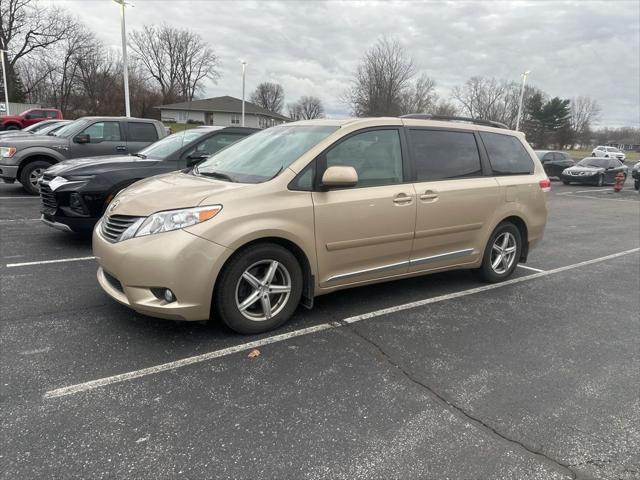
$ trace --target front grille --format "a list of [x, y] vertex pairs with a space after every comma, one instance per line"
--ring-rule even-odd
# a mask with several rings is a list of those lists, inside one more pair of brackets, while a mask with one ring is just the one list
[[109, 242], [114, 243], [119, 241], [122, 234], [132, 225], [142, 217], [119, 215], [112, 215], [104, 218], [101, 227], [101, 233]]
[[54, 193], [49, 187], [47, 183], [40, 183], [40, 193], [42, 205], [42, 211], [47, 212], [54, 213], [58, 209], [58, 204]]

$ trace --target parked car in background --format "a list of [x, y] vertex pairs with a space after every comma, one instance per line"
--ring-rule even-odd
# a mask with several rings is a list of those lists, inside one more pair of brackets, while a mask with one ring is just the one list
[[109, 203], [119, 191], [137, 181], [151, 176], [191, 167], [229, 145], [257, 131], [259, 129], [235, 127], [199, 127], [173, 134], [158, 141], [132, 155], [81, 159], [63, 161], [45, 170], [40, 185], [42, 219], [47, 225], [64, 231], [81, 232], [91, 231]]
[[0, 131], [0, 139], [4, 139], [10, 137], [20, 136], [33, 134], [43, 132], [41, 131], [45, 130], [50, 133], [51, 130], [49, 128], [55, 125], [61, 126], [67, 123], [71, 123], [71, 120], [65, 120], [56, 119], [52, 120], [46, 120], [31, 125], [21, 130], [8, 130]]
[[628, 167], [618, 160], [611, 158], [602, 158], [586, 157], [572, 167], [568, 168], [562, 172], [561, 179], [564, 184], [577, 183], [585, 183], [600, 186], [606, 184], [615, 182], [615, 177], [619, 172], [623, 172], [626, 180], [628, 172]]
[[542, 164], [544, 169], [548, 176], [559, 177], [565, 169], [575, 165], [575, 161], [566, 153], [558, 151], [540, 150], [536, 150], [535, 152]]
[[613, 158], [623, 161], [626, 159], [626, 155], [616, 147], [602, 146], [597, 146], [592, 152], [592, 157]]
[[133, 153], [166, 136], [165, 127], [160, 121], [127, 117], [83, 117], [61, 128], [52, 135], [10, 137], [6, 139], [0, 138], [0, 179], [11, 182], [18, 179], [27, 193], [38, 195], [38, 181], [43, 172], [53, 164], [69, 159], [75, 158]]
[[62, 113], [59, 109], [40, 108], [42, 109], [32, 109], [25, 111], [18, 115], [6, 115], [0, 116], [0, 130], [19, 130], [39, 122], [50, 119], [62, 119], [63, 117]]
[[632, 177], [634, 180], [634, 187], [636, 190], [640, 190], [640, 162], [638, 162], [633, 166], [632, 171]]
[[99, 265], [98, 282], [113, 299], [144, 314], [178, 320], [222, 319], [233, 331], [254, 334], [278, 327], [290, 317], [300, 302], [311, 308], [314, 297], [340, 289], [445, 270], [465, 268], [474, 269], [489, 283], [507, 279], [542, 237], [547, 217], [546, 198], [551, 183], [522, 133], [494, 127], [496, 122], [428, 120], [429, 116], [419, 115], [398, 118], [384, 118], [302, 121], [268, 128], [237, 142], [189, 170], [144, 179], [121, 191], [112, 201], [93, 233], [93, 250]]

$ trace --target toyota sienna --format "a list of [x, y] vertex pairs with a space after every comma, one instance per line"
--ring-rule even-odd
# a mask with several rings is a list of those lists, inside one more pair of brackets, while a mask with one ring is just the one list
[[546, 194], [551, 185], [537, 157], [522, 135], [495, 122], [423, 115], [411, 115], [399, 118], [300, 121], [266, 129], [227, 147], [194, 168], [145, 179], [123, 190], [115, 197], [94, 229], [93, 246], [98, 263], [98, 282], [111, 297], [145, 315], [176, 320], [204, 320], [217, 317], [238, 333], [257, 333], [278, 327], [290, 317], [299, 304], [312, 308], [314, 297], [341, 289], [453, 269], [474, 269], [489, 283], [507, 279], [542, 237], [547, 217]]

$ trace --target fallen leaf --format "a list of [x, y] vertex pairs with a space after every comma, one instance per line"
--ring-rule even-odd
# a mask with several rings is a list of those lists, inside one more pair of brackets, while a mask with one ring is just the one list
[[254, 349], [252, 350], [251, 350], [247, 356], [249, 357], [247, 358], [253, 358], [258, 357], [261, 353], [258, 349]]

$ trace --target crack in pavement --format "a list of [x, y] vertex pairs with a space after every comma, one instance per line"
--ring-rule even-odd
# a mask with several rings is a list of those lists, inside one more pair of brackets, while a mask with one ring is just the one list
[[410, 373], [398, 362], [394, 359], [378, 344], [357, 330], [354, 325], [338, 320], [337, 323], [346, 328], [346, 330], [376, 349], [385, 361], [397, 370], [412, 383], [427, 391], [431, 397], [434, 397], [437, 402], [442, 405], [448, 410], [480, 429], [489, 433], [510, 444], [515, 445], [533, 455], [542, 458], [546, 463], [550, 463], [565, 470], [571, 477], [574, 480], [581, 478], [586, 480], [588, 477], [580, 476], [570, 468], [571, 466], [549, 456], [541, 451], [529, 446], [518, 440], [510, 438], [479, 418], [472, 415], [459, 406], [452, 402], [428, 385], [417, 379]]

